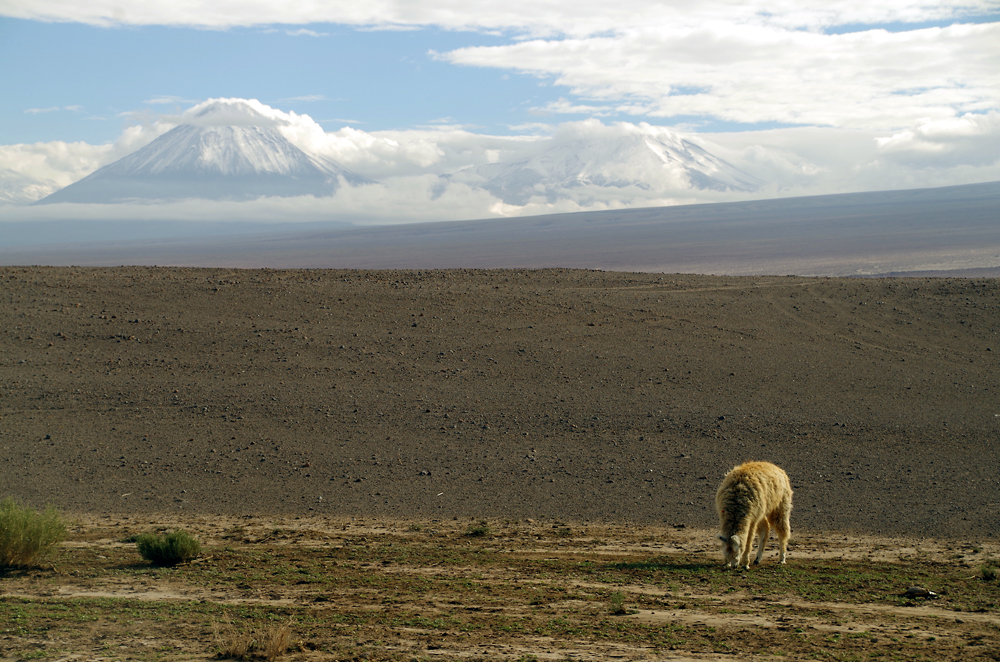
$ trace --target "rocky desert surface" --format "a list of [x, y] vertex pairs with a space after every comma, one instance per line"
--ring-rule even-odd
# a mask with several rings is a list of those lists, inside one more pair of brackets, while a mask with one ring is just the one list
[[727, 469], [746, 459], [770, 460], [786, 469], [794, 483], [796, 528], [923, 536], [988, 536], [1000, 533], [1000, 284], [997, 280], [746, 278], [566, 271], [236, 271], [142, 268], [9, 268], [0, 270], [0, 430], [4, 491], [27, 501], [79, 512], [135, 512], [375, 515], [397, 517], [543, 517], [706, 527], [714, 523], [713, 494]]

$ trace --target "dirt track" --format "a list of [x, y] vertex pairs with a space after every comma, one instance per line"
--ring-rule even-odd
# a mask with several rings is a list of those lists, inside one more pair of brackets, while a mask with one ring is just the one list
[[563, 271], [247, 271], [150, 268], [8, 268], [0, 270], [0, 474], [3, 494], [76, 512], [358, 515], [399, 517], [544, 517], [707, 527], [713, 525], [712, 496], [723, 473], [742, 459], [767, 459], [786, 467], [796, 492], [792, 526], [801, 531], [837, 530], [912, 536], [990, 538], [1000, 532], [1000, 397], [1000, 284], [997, 280], [743, 278]]

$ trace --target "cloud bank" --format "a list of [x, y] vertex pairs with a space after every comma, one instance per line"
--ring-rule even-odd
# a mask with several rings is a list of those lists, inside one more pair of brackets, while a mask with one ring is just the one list
[[93, 145], [83, 142], [70, 142], [58, 141], [0, 146], [0, 172], [12, 172], [40, 181], [49, 182], [58, 189], [75, 182], [99, 168], [123, 157], [144, 146], [176, 125], [169, 122], [156, 121], [152, 123], [127, 127], [115, 142], [101, 145]]
[[553, 0], [514, 0], [506, 2], [435, 0], [417, 3], [400, 0], [271, 3], [260, 0], [229, 0], [209, 3], [171, 0], [68, 2], [64, 0], [6, 0], [0, 7], [0, 15], [33, 20], [75, 22], [108, 27], [162, 25], [218, 29], [259, 26], [322, 39], [325, 31], [300, 26], [334, 24], [362, 29], [437, 28], [494, 34], [507, 43], [451, 49], [432, 54], [436, 59], [458, 66], [497, 69], [538, 77], [542, 83], [565, 88], [567, 97], [532, 109], [539, 115], [630, 116], [693, 122], [771, 123], [885, 130], [908, 129], [921, 120], [940, 120], [1000, 109], [1000, 24], [995, 0], [888, 0], [876, 4], [854, 0], [725, 0], [662, 2], [627, 0], [612, 4], [592, 0], [570, 3]]
[[961, 117], [938, 120], [921, 120], [915, 127], [876, 140], [879, 152], [889, 159], [905, 165], [923, 168], [942, 168], [960, 166], [986, 166], [995, 162], [1000, 154], [1000, 112], [992, 111], [984, 114], [968, 114]]
[[[550, 151], [605, 141], [614, 136], [643, 135], [663, 138], [679, 134], [673, 129], [642, 123], [583, 121], [554, 124], [549, 135], [495, 136], [450, 126], [409, 130], [366, 132], [348, 127], [328, 133], [308, 115], [286, 112], [252, 101], [253, 109], [304, 151], [333, 160], [379, 183], [367, 186], [343, 187], [332, 197], [271, 198], [250, 202], [182, 202], [163, 205], [51, 205], [35, 208], [5, 206], [4, 220], [99, 219], [297, 221], [339, 220], [365, 224], [465, 219], [873, 190], [939, 186], [1000, 179], [1000, 111], [940, 120], [924, 119], [901, 131], [885, 131], [810, 127], [681, 136], [764, 183], [755, 193], [696, 189], [682, 178], [667, 181], [659, 173], [629, 164], [628, 176], [640, 185], [620, 186], [570, 185], [553, 196], [534, 198], [525, 205], [506, 204], [477, 185], [476, 167], [525, 161]], [[179, 123], [223, 121], [198, 114], [216, 100], [210, 100], [183, 112], [126, 128], [114, 143], [103, 145], [58, 142], [0, 146], [0, 174], [8, 172], [10, 186], [37, 187], [23, 194], [34, 200], [138, 149]]]
[[744, 124], [771, 123], [888, 129], [909, 125], [924, 118], [941, 119], [1000, 107], [1000, 23], [933, 28], [896, 33], [880, 29], [842, 35], [732, 24], [685, 28], [657, 26], [624, 30], [614, 35], [563, 39], [533, 39], [500, 46], [462, 48], [438, 55], [440, 59], [458, 65], [510, 69], [548, 79], [589, 103], [583, 105], [560, 101], [536, 109], [541, 113], [630, 114], [654, 118], [703, 117]]
[[164, 25], [222, 29], [236, 27], [329, 23], [367, 27], [439, 26], [451, 30], [513, 30], [537, 34], [588, 36], [624, 28], [660, 24], [687, 28], [712, 23], [729, 23], [772, 26], [785, 29], [817, 31], [831, 26], [930, 22], [996, 13], [996, 4], [990, 0], [885, 0], [876, 4], [854, 0], [730, 0], [703, 2], [688, 0], [666, 3], [626, 0], [612, 4], [595, 0], [567, 3], [556, 0], [512, 0], [508, 2], [436, 0], [415, 3], [404, 0], [374, 0], [363, 3], [335, 0], [319, 3], [296, 0], [279, 4], [263, 0], [225, 0], [209, 3], [186, 0], [95, 0], [85, 3], [62, 0], [6, 0], [0, 14], [30, 20], [76, 22], [99, 26], [134, 25]]

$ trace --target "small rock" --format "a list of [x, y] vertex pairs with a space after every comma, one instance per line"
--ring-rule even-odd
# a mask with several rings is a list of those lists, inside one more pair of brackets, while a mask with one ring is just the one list
[[940, 596], [936, 593], [925, 588], [917, 586], [911, 586], [904, 592], [904, 596], [910, 598], [935, 599]]

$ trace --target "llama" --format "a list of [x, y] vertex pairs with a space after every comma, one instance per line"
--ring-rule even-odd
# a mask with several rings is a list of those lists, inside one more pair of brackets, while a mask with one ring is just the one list
[[755, 564], [759, 564], [771, 529], [776, 533], [780, 548], [780, 563], [785, 565], [787, 543], [791, 533], [790, 520], [792, 505], [792, 491], [787, 474], [774, 464], [763, 462], [748, 462], [734, 468], [727, 474], [719, 488], [716, 497], [716, 505], [720, 520], [721, 533], [719, 537], [722, 541], [726, 566], [749, 569], [749, 559], [755, 536], [760, 534]]

